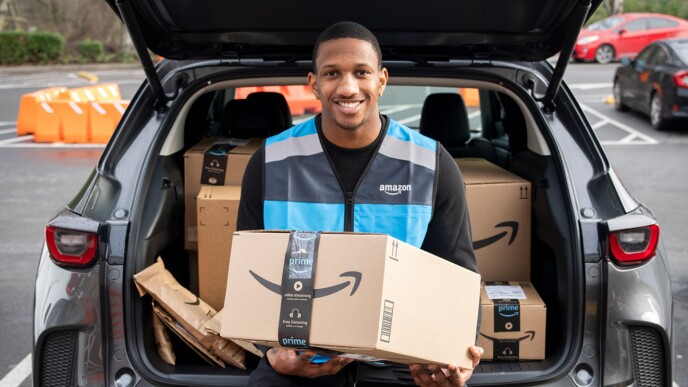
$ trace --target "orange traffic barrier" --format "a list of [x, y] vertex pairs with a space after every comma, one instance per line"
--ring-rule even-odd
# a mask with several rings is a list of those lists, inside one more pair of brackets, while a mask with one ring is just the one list
[[37, 115], [37, 126], [34, 135], [34, 141], [39, 142], [56, 142], [79, 143], [90, 143], [89, 120], [87, 112], [87, 103], [61, 100], [42, 103]]
[[296, 116], [308, 113], [317, 113], [321, 111], [321, 103], [314, 96], [309, 86], [305, 85], [293, 85], [289, 86], [270, 86], [248, 87], [237, 88], [235, 94], [235, 99], [245, 99], [250, 93], [257, 92], [277, 92], [283, 94], [286, 99], [290, 109], [291, 114]]
[[117, 83], [106, 83], [70, 89], [63, 87], [50, 88], [23, 95], [20, 105], [17, 127], [17, 135], [34, 134], [34, 141], [42, 142], [90, 143], [88, 142], [106, 143], [112, 134], [129, 102], [121, 100], [121, 94]]
[[107, 143], [112, 135], [130, 101], [118, 100], [120, 101], [112, 101], [90, 102], [88, 114], [90, 118], [90, 126], [91, 142], [96, 143]]
[[40, 108], [40, 104], [44, 102], [48, 102], [56, 99], [60, 93], [66, 90], [66, 87], [52, 87], [25, 94], [21, 97], [17, 121], [17, 136], [21, 136], [34, 133], [37, 125], [37, 115]]
[[100, 84], [68, 89], [59, 94], [58, 98], [78, 102], [107, 101], [114, 101], [121, 100], [121, 94], [118, 85], [114, 83], [109, 83], [105, 84]]
[[463, 98], [464, 102], [467, 107], [478, 107], [480, 104], [479, 92], [478, 89], [470, 88], [460, 88], [459, 92]]

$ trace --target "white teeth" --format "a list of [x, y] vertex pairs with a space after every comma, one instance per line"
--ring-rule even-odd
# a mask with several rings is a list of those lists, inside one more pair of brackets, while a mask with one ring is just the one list
[[339, 105], [346, 108], [353, 108], [359, 105], [360, 105], [361, 102], [338, 102]]

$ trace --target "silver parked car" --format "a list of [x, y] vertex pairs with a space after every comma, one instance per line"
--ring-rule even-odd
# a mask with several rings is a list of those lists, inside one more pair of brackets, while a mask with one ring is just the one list
[[[207, 136], [266, 137], [315, 114], [318, 110], [290, 108], [269, 124], [267, 103], [240, 128], [235, 124], [240, 114], [228, 109], [249, 90], [278, 93], [303, 85], [311, 66], [311, 47], [320, 31], [335, 21], [352, 20], [371, 28], [381, 42], [384, 65], [391, 75], [385, 96], [380, 100], [382, 113], [422, 132], [423, 106], [429, 94], [461, 94], [460, 89], [478, 90], [472, 99], [463, 94], [465, 106], [434, 119], [442, 129], [431, 134], [456, 157], [483, 157], [532, 183], [531, 280], [547, 306], [545, 359], [536, 361], [482, 361], [469, 385], [632, 386], [672, 386], [672, 297], [668, 264], [654, 215], [627, 192], [610, 165], [592, 129], [562, 77], [580, 29], [602, 0], [483, 1], [373, 2], [343, 6], [318, 2], [139, 0], [106, 0], [127, 26], [148, 78], [136, 94], [91, 176], [66, 206], [48, 223], [35, 286], [33, 381], [38, 386], [107, 385], [244, 386], [257, 361], [249, 357], [246, 369], [212, 367], [182, 345], [176, 345], [176, 365], [163, 362], [154, 344], [150, 298], [139, 296], [132, 277], [160, 257], [181, 284], [194, 291], [197, 255], [184, 247], [184, 152]], [[385, 370], [395, 381], [358, 380], [358, 386], [405, 385], [413, 383], [403, 366]], [[147, 50], [166, 58], [154, 65]], [[545, 60], [560, 53], [555, 67]]]

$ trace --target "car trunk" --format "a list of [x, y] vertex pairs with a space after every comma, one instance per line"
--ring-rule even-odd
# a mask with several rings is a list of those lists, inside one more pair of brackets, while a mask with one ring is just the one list
[[[469, 66], [458, 65], [449, 73], [448, 67], [422, 70], [408, 66], [390, 67], [391, 85], [400, 91], [382, 102], [382, 111], [412, 127], [419, 123], [421, 98], [428, 94], [466, 89], [481, 90], [472, 95], [462, 94], [465, 101], [475, 97], [478, 104], [468, 108], [474, 113], [471, 121], [472, 135], [486, 137], [499, 154], [495, 164], [532, 183], [530, 257], [531, 261], [530, 280], [547, 306], [545, 359], [534, 361], [482, 361], [472, 380], [479, 384], [502, 384], [545, 381], [558, 378], [570, 371], [567, 365], [581, 351], [577, 345], [582, 339], [583, 300], [582, 263], [572, 209], [561, 156], [553, 152], [550, 130], [531, 97], [518, 86], [505, 79], [517, 79], [518, 69], [508, 66], [501, 68]], [[172, 105], [160, 137], [152, 145], [159, 156], [149, 161], [150, 168], [146, 173], [151, 183], [142, 188], [137, 205], [142, 209], [133, 220], [129, 243], [134, 260], [128, 271], [133, 274], [152, 264], [160, 256], [168, 269], [182, 285], [198, 295], [198, 252], [184, 248], [184, 184], [184, 155], [194, 144], [211, 135], [225, 137], [233, 135], [223, 130], [221, 114], [228, 100], [247, 96], [238, 86], [254, 86], [273, 91], [285, 89], [263, 87], [281, 85], [302, 85], [307, 66], [278, 72], [268, 66], [232, 70], [228, 67], [210, 66], [195, 74], [209, 74], [207, 78], [192, 79]], [[153, 334], [150, 297], [141, 298], [131, 290], [125, 300], [128, 320], [136, 343], [128, 349], [136, 371], [154, 384], [221, 385], [242, 385], [258, 359], [249, 355], [246, 372], [228, 365], [225, 369], [208, 365], [175, 336], [171, 339], [177, 358], [176, 365], [165, 364], [158, 355]], [[397, 375], [400, 381], [411, 382], [403, 367], [393, 367], [381, 372]], [[295, 121], [306, 118], [314, 112], [306, 110], [302, 116], [293, 116]], [[133, 290], [133, 281], [127, 280], [124, 287]], [[183, 109], [176, 101], [192, 104]], [[401, 117], [401, 106], [410, 106]], [[417, 99], [407, 101], [406, 92]]]

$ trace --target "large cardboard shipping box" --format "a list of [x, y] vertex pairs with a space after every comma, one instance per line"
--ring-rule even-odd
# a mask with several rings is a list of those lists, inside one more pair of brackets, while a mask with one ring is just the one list
[[184, 184], [185, 206], [185, 249], [190, 250], [197, 250], [198, 246], [197, 225], [196, 210], [197, 212], [196, 199], [202, 185], [212, 185], [216, 186], [231, 185], [241, 186], [246, 166], [253, 153], [261, 146], [263, 140], [257, 139], [211, 138], [206, 138], [191, 148], [184, 154]]
[[479, 301], [480, 275], [386, 235], [349, 233], [297, 233], [264, 231], [260, 232], [236, 232], [233, 239], [221, 336], [265, 345], [298, 348], [312, 348], [318, 352], [344, 355], [363, 360], [381, 359], [401, 363], [434, 363], [443, 365], [454, 363], [470, 369], [473, 363], [468, 348], [475, 343]]
[[541, 360], [545, 358], [546, 314], [546, 306], [530, 282], [514, 282], [486, 282], [481, 287], [481, 298], [482, 318], [478, 341], [478, 345], [484, 348], [483, 360]]
[[483, 159], [465, 158], [456, 160], [464, 180], [472, 232], [473, 244], [479, 270], [484, 281], [530, 280], [531, 244], [531, 183]]
[[199, 294], [201, 299], [217, 310], [222, 310], [224, 303], [228, 268], [233, 235], [236, 230], [237, 217], [241, 190], [241, 186], [202, 186], [197, 200], [198, 238], [198, 260]]

